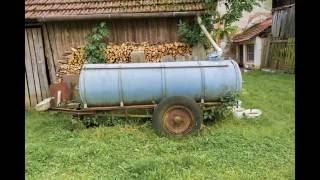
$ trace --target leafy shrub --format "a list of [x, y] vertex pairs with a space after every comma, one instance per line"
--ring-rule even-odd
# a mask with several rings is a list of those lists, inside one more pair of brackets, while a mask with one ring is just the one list
[[234, 93], [236, 94], [230, 94], [220, 99], [220, 100], [222, 103], [221, 105], [215, 106], [204, 112], [204, 120], [214, 120], [223, 119], [231, 115], [231, 109], [228, 107], [231, 107], [237, 105], [237, 101], [239, 96], [239, 94]]
[[[260, 6], [259, 2], [264, 0], [241, 0], [243, 1], [235, 0], [227, 0], [223, 2], [226, 8], [226, 13], [221, 16], [219, 14], [217, 11], [218, 2], [222, 0], [206, 0], [204, 5], [205, 13], [201, 17], [204, 25], [207, 29], [212, 35], [216, 41], [218, 41], [225, 36], [228, 38], [231, 38], [229, 36], [235, 32], [235, 26], [230, 25], [234, 22], [238, 21], [242, 16], [242, 12], [245, 11], [249, 12], [253, 10], [253, 6]], [[202, 32], [198, 24], [196, 18], [194, 21], [189, 23], [185, 22], [179, 22], [178, 27], [178, 35], [181, 40], [186, 43], [193, 45], [200, 42], [206, 46], [204, 47], [209, 47], [209, 42]], [[225, 28], [213, 29], [213, 24], [218, 24], [218, 23], [224, 26]]]
[[104, 63], [105, 61], [105, 56], [103, 52], [103, 49], [106, 48], [106, 44], [102, 41], [108, 36], [108, 28], [105, 22], [102, 22], [97, 26], [93, 28], [91, 33], [86, 37], [87, 43], [84, 49], [84, 55], [86, 63], [92, 63], [90, 64], [100, 63]]
[[107, 126], [112, 126], [117, 125], [122, 123], [124, 121], [120, 118], [112, 118], [109, 116], [104, 115], [102, 114], [98, 114], [100, 115], [88, 116], [84, 117], [84, 119], [82, 121], [83, 124], [87, 127]]
[[[182, 42], [186, 43], [187, 44], [194, 45], [198, 43], [204, 44], [205, 47], [209, 47], [210, 46], [210, 42], [208, 40], [205, 36], [200, 27], [196, 22], [196, 18], [194, 21], [195, 22], [186, 22], [180, 21], [178, 24], [178, 29], [177, 31], [178, 35]], [[209, 31], [212, 29], [210, 25], [212, 22], [210, 18], [206, 16], [204, 17], [202, 17], [203, 23]]]

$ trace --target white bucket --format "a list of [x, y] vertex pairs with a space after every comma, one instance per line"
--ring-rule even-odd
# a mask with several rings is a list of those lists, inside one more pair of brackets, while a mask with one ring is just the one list
[[262, 111], [258, 109], [248, 109], [243, 112], [246, 117], [249, 118], [254, 118], [259, 117], [262, 113]]
[[244, 117], [244, 113], [245, 109], [243, 108], [234, 108], [233, 110], [233, 114], [236, 118], [240, 119], [240, 118]]
[[49, 97], [51, 98], [47, 98], [40, 102], [35, 106], [35, 110], [38, 111], [45, 111], [49, 109], [51, 105], [51, 103], [50, 103], [53, 98], [54, 97]]

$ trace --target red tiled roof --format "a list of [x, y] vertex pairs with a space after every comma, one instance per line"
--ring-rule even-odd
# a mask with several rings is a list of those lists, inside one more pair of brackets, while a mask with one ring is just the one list
[[25, 0], [25, 19], [33, 19], [51, 17], [78, 16], [87, 16], [109, 14], [117, 14], [142, 13], [146, 14], [151, 13], [176, 12], [181, 12], [200, 11], [200, 12], [204, 10], [203, 4], [204, 0]]
[[270, 17], [266, 19], [266, 20], [251, 27], [240, 34], [236, 35], [233, 39], [233, 42], [240, 42], [248, 40], [256, 36], [262, 32], [266, 29], [270, 27], [271, 27], [272, 22], [272, 18]]

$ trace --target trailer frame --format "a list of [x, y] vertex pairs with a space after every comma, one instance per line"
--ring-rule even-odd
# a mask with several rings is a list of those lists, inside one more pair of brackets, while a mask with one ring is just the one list
[[[125, 114], [112, 114], [112, 116], [119, 117], [125, 117], [126, 119], [129, 117], [147, 118], [151, 118], [153, 116], [151, 115], [132, 114], [128, 114], [128, 110], [133, 109], [152, 109], [154, 110], [157, 106], [159, 104], [146, 104], [144, 105], [136, 105], [118, 106], [114, 106], [92, 107], [82, 108], [80, 107], [76, 108], [56, 107], [50, 108], [49, 111], [53, 112], [57, 112], [70, 114], [74, 116], [79, 116], [77, 117], [88, 115], [95, 115], [99, 113], [107, 112], [111, 112], [117, 110], [123, 110]], [[207, 110], [213, 107], [214, 106], [220, 105], [224, 102], [218, 101], [213, 102], [197, 103], [201, 108], [203, 110]], [[81, 105], [80, 103], [79, 106]]]

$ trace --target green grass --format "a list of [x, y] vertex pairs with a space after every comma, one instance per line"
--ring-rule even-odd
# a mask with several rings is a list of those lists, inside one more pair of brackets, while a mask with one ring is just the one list
[[239, 120], [227, 119], [207, 126], [197, 135], [179, 139], [159, 137], [154, 133], [149, 122], [142, 124], [131, 124], [117, 125], [112, 127], [84, 128], [71, 129], [72, 125], [69, 115], [32, 112], [26, 112], [26, 179], [33, 179], [220, 179], [242, 180], [273, 179], [294, 179], [295, 152], [294, 145], [295, 128], [294, 123], [294, 76], [286, 74], [273, 74], [258, 72], [251, 72], [244, 75], [243, 91], [241, 97], [243, 108], [260, 108], [264, 113], [256, 120], [243, 119]]

